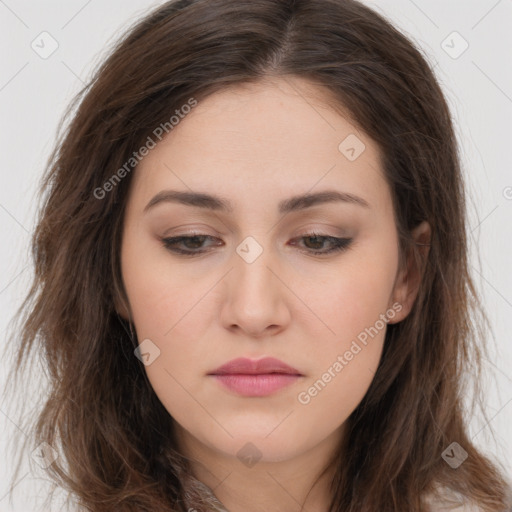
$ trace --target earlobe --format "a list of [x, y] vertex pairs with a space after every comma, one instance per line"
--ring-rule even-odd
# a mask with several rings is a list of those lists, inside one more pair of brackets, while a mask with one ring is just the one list
[[121, 296], [119, 292], [116, 292], [114, 300], [114, 307], [117, 314], [123, 319], [129, 322], [131, 321], [131, 314], [128, 306], [125, 301]]
[[424, 221], [411, 231], [412, 245], [408, 251], [405, 265], [398, 272], [393, 291], [393, 298], [392, 303], [399, 303], [402, 307], [401, 311], [388, 323], [398, 323], [408, 316], [411, 310], [417, 297], [427, 261], [431, 243], [431, 227], [427, 221]]
[[115, 309], [117, 313], [123, 320], [130, 321], [130, 317], [128, 312], [126, 308], [116, 306]]

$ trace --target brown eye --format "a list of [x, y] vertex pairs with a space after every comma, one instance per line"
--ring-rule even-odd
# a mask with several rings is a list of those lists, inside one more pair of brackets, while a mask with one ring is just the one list
[[[209, 251], [202, 248], [205, 240], [209, 239], [213, 240], [215, 238], [208, 235], [194, 234], [195, 235], [181, 236], [162, 239], [163, 245], [169, 250], [178, 254], [189, 255], [199, 254], [207, 252]], [[185, 249], [177, 247], [182, 243]]]
[[[324, 235], [316, 233], [308, 233], [297, 239], [305, 241], [304, 246], [306, 247], [305, 251], [314, 255], [323, 255], [342, 251], [348, 248], [352, 241], [352, 238], [341, 238]], [[204, 249], [204, 242], [208, 240], [217, 240], [209, 235], [197, 234], [192, 235], [163, 238], [162, 242], [165, 248], [174, 253], [187, 256], [193, 256], [209, 252], [209, 249]], [[331, 247], [324, 249], [327, 242]]]
[[[352, 238], [341, 238], [315, 233], [308, 233], [299, 238], [307, 242], [305, 244], [308, 252], [320, 255], [343, 251], [348, 248], [352, 241]], [[326, 250], [322, 250], [326, 242], [330, 243], [330, 248]]]

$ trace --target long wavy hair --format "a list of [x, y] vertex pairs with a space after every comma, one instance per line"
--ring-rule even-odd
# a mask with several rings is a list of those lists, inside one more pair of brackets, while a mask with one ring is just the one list
[[[32, 286], [18, 311], [15, 355], [10, 382], [19, 398], [27, 378], [26, 369], [31, 356], [43, 361], [50, 388], [30, 428], [32, 447], [46, 441], [60, 455], [47, 469], [54, 487], [63, 488], [83, 509], [99, 512], [214, 510], [219, 505], [206, 487], [192, 476], [188, 460], [180, 453], [173, 432], [172, 418], [158, 399], [134, 350], [138, 342], [130, 333], [131, 325], [117, 314], [115, 304], [127, 303], [120, 270], [120, 246], [124, 214], [133, 171], [125, 165], [161, 124], [192, 97], [198, 102], [231, 86], [268, 77], [302, 77], [332, 93], [332, 109], [349, 115], [381, 149], [383, 172], [391, 188], [402, 263], [408, 253], [421, 258], [409, 232], [425, 219], [432, 226], [432, 239], [417, 299], [410, 314], [400, 323], [388, 326], [380, 364], [366, 396], [346, 421], [346, 435], [333, 457], [334, 471], [330, 512], [418, 512], [428, 510], [425, 499], [441, 489], [475, 502], [486, 512], [503, 512], [510, 503], [503, 469], [476, 449], [468, 433], [469, 411], [464, 402], [470, 381], [475, 384], [472, 404], [481, 403], [481, 391], [478, 385], [487, 321], [469, 272], [466, 224], [466, 202], [456, 138], [449, 109], [430, 65], [413, 43], [379, 14], [354, 0], [179, 0], [167, 2], [136, 22], [118, 41], [67, 110], [59, 125], [58, 138], [40, 186], [41, 201], [31, 247], [34, 270]], [[441, 456], [454, 440], [469, 454], [466, 460], [455, 470]], [[124, 165], [126, 172], [104, 194], [97, 191]]]

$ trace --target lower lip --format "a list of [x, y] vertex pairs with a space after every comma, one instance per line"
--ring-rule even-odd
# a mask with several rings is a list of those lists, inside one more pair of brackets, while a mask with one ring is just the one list
[[291, 384], [301, 377], [301, 375], [283, 374], [273, 373], [275, 374], [259, 374], [255, 375], [243, 374], [235, 374], [213, 375], [222, 385], [235, 392], [241, 395], [248, 396], [266, 396]]

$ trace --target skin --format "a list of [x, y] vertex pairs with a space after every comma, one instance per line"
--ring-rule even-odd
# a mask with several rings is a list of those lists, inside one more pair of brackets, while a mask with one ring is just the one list
[[[395, 305], [393, 324], [407, 317], [416, 296], [421, 272], [409, 257], [407, 265], [399, 269], [398, 241], [390, 190], [381, 171], [379, 147], [349, 119], [328, 106], [325, 91], [303, 79], [287, 77], [240, 85], [210, 96], [198, 104], [142, 161], [134, 174], [126, 211], [121, 253], [122, 274], [128, 301], [117, 305], [119, 313], [133, 321], [139, 342], [148, 338], [161, 352], [145, 369], [157, 396], [175, 421], [176, 432], [182, 451], [194, 460], [193, 470], [230, 511], [298, 511], [303, 503], [309, 512], [326, 510], [330, 497], [327, 491], [329, 472], [305, 497], [343, 435], [344, 422], [364, 397], [379, 363], [385, 335], [385, 326], [305, 405], [297, 396], [312, 386], [348, 350], [355, 339]], [[235, 357], [259, 358], [273, 356], [298, 369], [304, 375], [291, 385], [265, 397], [244, 397], [225, 389], [208, 373]], [[200, 192], [222, 196], [232, 202], [233, 210], [227, 213], [164, 201], [143, 212], [152, 197], [166, 189]], [[363, 197], [370, 207], [346, 202], [327, 203], [284, 215], [277, 212], [277, 203], [292, 196], [330, 189]], [[214, 238], [177, 245], [184, 250], [209, 251], [190, 258], [171, 252], [160, 240], [165, 237], [190, 235], [194, 231]], [[330, 242], [300, 238], [313, 231], [326, 236], [354, 238], [348, 249], [321, 256], [312, 253], [329, 249]], [[367, 146], [357, 159], [350, 161], [337, 147], [350, 134], [354, 134]], [[248, 264], [235, 250], [250, 235], [264, 250], [256, 260]], [[251, 468], [236, 455], [243, 447], [260, 459]], [[430, 238], [430, 227], [424, 222], [412, 234], [424, 244]]]

